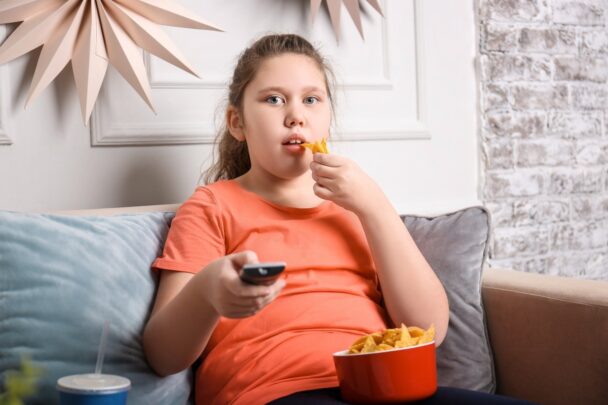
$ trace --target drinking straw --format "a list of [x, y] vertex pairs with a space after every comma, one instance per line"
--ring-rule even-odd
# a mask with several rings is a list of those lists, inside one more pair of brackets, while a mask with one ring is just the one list
[[107, 336], [109, 327], [109, 321], [105, 319], [104, 323], [100, 341], [99, 345], [96, 365], [95, 370], [95, 374], [101, 374], [106, 347]]

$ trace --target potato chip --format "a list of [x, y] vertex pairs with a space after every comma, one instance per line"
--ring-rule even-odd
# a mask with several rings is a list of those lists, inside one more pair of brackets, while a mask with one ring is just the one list
[[328, 154], [329, 152], [327, 146], [326, 139], [324, 138], [319, 141], [312, 143], [302, 143], [301, 146], [309, 149], [314, 153], [323, 153]]
[[396, 342], [400, 340], [401, 334], [400, 330], [398, 329], [388, 329], [384, 331], [383, 336], [383, 342], [384, 342], [389, 345], [394, 346]]
[[421, 328], [413, 326], [412, 326], [407, 329], [412, 337], [418, 337], [422, 336], [425, 332], [425, 330]]
[[407, 347], [413, 344], [411, 342], [412, 338], [407, 327], [403, 324], [402, 323], [400, 330], [400, 340], [399, 338], [400, 347]]
[[360, 343], [351, 345], [350, 350], [349, 348], [349, 353], [359, 353], [363, 347], [364, 346], [364, 342], [362, 342]]
[[431, 342], [434, 338], [435, 332], [435, 328], [433, 323], [425, 333], [419, 338], [418, 344], [421, 344]]
[[363, 347], [360, 352], [363, 353], [372, 352], [376, 351], [376, 344], [373, 337], [370, 335], [368, 335]]
[[406, 327], [403, 323], [400, 328], [387, 329], [383, 331], [372, 333], [358, 338], [349, 348], [349, 353], [367, 353], [388, 350], [413, 346], [431, 342], [435, 336], [435, 328], [433, 324], [426, 330], [415, 326]]
[[383, 342], [383, 334], [380, 332], [375, 332], [370, 335], [374, 340], [375, 344], [377, 344], [377, 345]]

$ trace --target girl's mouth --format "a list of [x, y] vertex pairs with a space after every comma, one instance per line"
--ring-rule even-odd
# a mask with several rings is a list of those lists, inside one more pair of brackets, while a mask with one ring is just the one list
[[298, 154], [302, 153], [306, 150], [305, 149], [302, 145], [304, 141], [300, 139], [292, 139], [282, 144], [286, 151], [287, 151], [292, 154]]
[[307, 141], [301, 134], [294, 133], [296, 134], [292, 134], [283, 140], [282, 144], [286, 151], [291, 154], [299, 154], [303, 153], [306, 149], [301, 145]]

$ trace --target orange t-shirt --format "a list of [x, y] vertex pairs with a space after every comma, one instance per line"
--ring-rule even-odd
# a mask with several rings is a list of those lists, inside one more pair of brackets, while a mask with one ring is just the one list
[[287, 284], [275, 301], [253, 316], [241, 319], [221, 318], [202, 355], [203, 361], [197, 372], [195, 393], [197, 404], [263, 404], [294, 392], [338, 386], [332, 353], [349, 347], [354, 340], [362, 335], [386, 328], [387, 314], [380, 304], [381, 296], [377, 275], [361, 224], [354, 214], [329, 201], [313, 208], [294, 208], [276, 205], [243, 188], [233, 179], [197, 188], [193, 195], [179, 208], [170, 229], [162, 256], [153, 263], [154, 268], [196, 273], [218, 257], [245, 250], [255, 251], [260, 261], [285, 261], [287, 265], [283, 275]]

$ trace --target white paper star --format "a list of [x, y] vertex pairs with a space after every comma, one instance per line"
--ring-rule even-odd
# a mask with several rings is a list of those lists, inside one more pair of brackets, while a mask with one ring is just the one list
[[[340, 15], [342, 2], [344, 4], [363, 39], [364, 37], [361, 20], [360, 7], [359, 0], [326, 0], [334, 32], [338, 41], [340, 37]], [[311, 21], [314, 21], [323, 0], [311, 0]], [[383, 16], [382, 10], [378, 0], [367, 0], [367, 2]]]
[[1, 0], [0, 5], [0, 24], [22, 22], [0, 47], [0, 64], [10, 61], [43, 45], [37, 64], [28, 95], [26, 106], [46, 88], [71, 60], [79, 96], [83, 121], [88, 121], [110, 62], [153, 110], [150, 94], [150, 86], [139, 47], [198, 77], [173, 43], [157, 24], [207, 30], [222, 31], [193, 15], [173, 1], [167, 0]]

